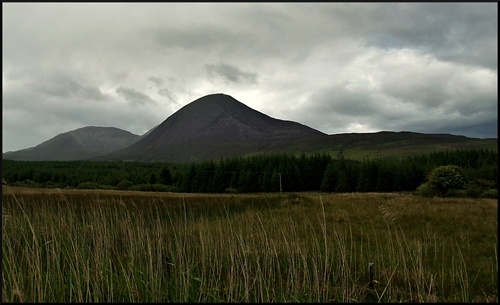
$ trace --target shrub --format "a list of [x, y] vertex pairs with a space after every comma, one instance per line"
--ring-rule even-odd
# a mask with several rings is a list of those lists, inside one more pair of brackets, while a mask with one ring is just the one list
[[473, 198], [479, 198], [484, 191], [483, 190], [483, 189], [475, 187], [468, 187], [466, 193], [467, 191], [467, 196]]
[[478, 179], [470, 181], [469, 182], [467, 186], [467, 192], [468, 196], [474, 198], [478, 198], [483, 196], [482, 194], [489, 191], [489, 190], [493, 190], [493, 188], [495, 184], [495, 182], [491, 180], [481, 179]]
[[21, 186], [37, 188], [40, 187], [40, 183], [38, 183], [29, 179], [25, 179], [27, 180], [21, 182], [20, 185]]
[[432, 170], [428, 177], [428, 182], [431, 187], [436, 189], [440, 197], [444, 197], [447, 191], [453, 189], [457, 190], [460, 189], [464, 189], [466, 184], [464, 175], [459, 167], [454, 165], [447, 165], [438, 167]]
[[133, 182], [132, 182], [128, 180], [124, 179], [125, 180], [120, 181], [117, 186], [117, 189], [122, 190], [126, 190], [133, 185]]
[[429, 184], [430, 183], [423, 183], [417, 188], [417, 192], [420, 196], [430, 198], [434, 197], [438, 195], [436, 189], [432, 188]]
[[466, 190], [450, 189], [451, 190], [447, 190], [443, 197], [458, 198], [464, 198], [468, 197], [468, 194]]
[[165, 185], [167, 193], [168, 192], [178, 192], [178, 188], [174, 185]]
[[160, 192], [167, 192], [169, 191], [169, 187], [168, 186], [163, 184], [156, 183], [151, 185], [151, 191]]
[[234, 194], [239, 193], [239, 190], [235, 188], [226, 188], [225, 191], [227, 193]]
[[498, 197], [498, 190], [496, 189], [490, 189], [485, 191], [479, 196], [482, 198], [486, 198], [497, 199]]
[[82, 182], [76, 187], [79, 189], [100, 189], [101, 187], [100, 185], [94, 182]]
[[58, 183], [49, 181], [49, 182], [44, 183], [40, 185], [41, 187], [46, 188], [64, 188], [67, 186], [61, 183]]
[[137, 191], [151, 191], [151, 184], [136, 184], [138, 185], [133, 185], [128, 188], [128, 190]]
[[156, 184], [142, 184], [132, 185], [128, 187], [128, 190], [135, 191], [158, 192], [172, 192], [177, 191], [177, 187], [170, 185], [165, 185], [158, 183], [154, 183]]

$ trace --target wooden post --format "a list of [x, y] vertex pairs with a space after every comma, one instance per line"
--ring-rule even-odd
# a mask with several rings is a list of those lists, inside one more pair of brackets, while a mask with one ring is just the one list
[[372, 289], [373, 289], [374, 273], [375, 273], [374, 269], [375, 271], [374, 263], [369, 263], [369, 288]]

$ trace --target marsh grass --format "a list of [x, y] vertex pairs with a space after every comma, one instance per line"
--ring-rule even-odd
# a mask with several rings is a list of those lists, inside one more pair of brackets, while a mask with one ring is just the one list
[[[400, 194], [287, 194], [229, 195], [158, 194], [106, 191], [32, 190], [4, 187], [2, 197], [2, 260], [3, 268], [2, 297], [5, 302], [498, 302], [497, 201], [489, 199], [432, 199]], [[374, 288], [369, 288], [368, 263], [375, 263]]]

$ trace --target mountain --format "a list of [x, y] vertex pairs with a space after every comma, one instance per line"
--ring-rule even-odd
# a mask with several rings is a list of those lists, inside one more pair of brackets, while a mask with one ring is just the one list
[[271, 146], [287, 145], [294, 142], [316, 137], [326, 137], [327, 135], [319, 131], [296, 122], [276, 119], [253, 109], [226, 94], [212, 94], [200, 98], [188, 104], [169, 117], [142, 139], [130, 146], [107, 155], [96, 158], [96, 160], [160, 161], [181, 162], [211, 158], [234, 157], [263, 150]]
[[489, 149], [498, 150], [498, 142], [497, 138], [487, 139], [480, 139], [448, 134], [424, 134], [412, 132], [397, 132], [385, 131], [373, 133], [350, 133], [329, 135], [296, 122], [276, 119], [253, 109], [226, 94], [212, 94], [200, 98], [186, 105], [143, 135], [139, 136], [120, 129], [108, 127], [86, 127], [61, 134], [35, 147], [14, 152], [3, 153], [3, 159], [22, 160], [85, 160], [108, 161], [150, 161], [183, 162], [225, 158], [242, 157], [265, 153], [327, 153], [333, 156], [361, 160], [366, 158], [399, 157], [445, 150], [466, 149]]
[[12, 152], [7, 152], [3, 154], [3, 159], [36, 161], [45, 160], [58, 160], [60, 161], [89, 159], [101, 155], [129, 146], [139, 140], [142, 137], [114, 127], [99, 127], [89, 126], [60, 134], [34, 147], [29, 148]]

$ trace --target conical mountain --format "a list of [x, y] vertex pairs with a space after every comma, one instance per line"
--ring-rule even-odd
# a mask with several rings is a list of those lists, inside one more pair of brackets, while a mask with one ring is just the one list
[[115, 160], [174, 161], [188, 161], [212, 158], [239, 156], [256, 152], [270, 145], [285, 143], [306, 137], [326, 136], [326, 134], [304, 125], [295, 122], [276, 119], [253, 109], [238, 101], [231, 96], [219, 93], [202, 97], [188, 104], [170, 116], [142, 139], [131, 146], [99, 159]]

